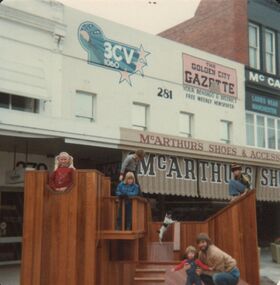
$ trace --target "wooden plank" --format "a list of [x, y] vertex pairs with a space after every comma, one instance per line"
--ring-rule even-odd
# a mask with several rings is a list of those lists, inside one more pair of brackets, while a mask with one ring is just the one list
[[78, 207], [78, 238], [77, 242], [78, 244], [77, 255], [78, 265], [77, 263], [78, 271], [78, 279], [81, 284], [95, 284], [96, 272], [94, 269], [96, 265], [96, 229], [97, 223], [96, 216], [97, 188], [99, 184], [100, 175], [93, 171], [89, 172], [82, 171], [78, 171], [79, 198]]
[[47, 180], [47, 172], [38, 172], [35, 178], [36, 180], [36, 190], [34, 193], [36, 203], [34, 205], [34, 210], [33, 215], [34, 213], [33, 227], [34, 231], [33, 238], [33, 251], [34, 249], [33, 256], [33, 270], [34, 272], [33, 277], [32, 284], [40, 284], [41, 274], [42, 268], [41, 270], [42, 249], [43, 227], [43, 218], [44, 194], [45, 187]]
[[67, 213], [68, 219], [67, 221], [68, 225], [68, 235], [66, 259], [67, 264], [65, 273], [66, 277], [66, 285], [75, 285], [79, 283], [79, 281], [77, 278], [77, 239], [76, 241], [77, 233], [77, 222], [78, 210], [78, 197], [79, 189], [77, 183], [77, 178], [78, 174], [75, 171], [74, 180], [74, 185], [71, 192], [73, 192], [69, 196]]
[[23, 228], [22, 254], [21, 278], [21, 285], [36, 285], [33, 282], [33, 255], [34, 251], [33, 246], [33, 239], [34, 225], [33, 221], [34, 217], [34, 207], [33, 207], [35, 199], [35, 192], [36, 186], [35, 171], [28, 171], [25, 175], [24, 207], [23, 222], [24, 227]]
[[177, 221], [174, 225], [174, 236], [173, 241], [174, 239], [173, 246], [173, 250], [175, 251], [179, 251], [181, 249], [181, 245], [180, 236], [181, 235], [180, 230], [181, 229], [179, 221], [178, 223]]

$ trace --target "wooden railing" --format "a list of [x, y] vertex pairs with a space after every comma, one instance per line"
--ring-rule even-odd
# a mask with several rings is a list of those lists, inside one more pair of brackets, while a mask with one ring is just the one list
[[[112, 232], [125, 231], [131, 231], [135, 233], [143, 234], [147, 232], [147, 199], [140, 197], [134, 197], [126, 199], [119, 198], [114, 196], [104, 197], [103, 200], [102, 226], [101, 230], [104, 232], [108, 231]], [[131, 203], [131, 228], [129, 229], [126, 228], [126, 203]], [[121, 220], [120, 225], [117, 225], [117, 219], [120, 210], [121, 216]]]

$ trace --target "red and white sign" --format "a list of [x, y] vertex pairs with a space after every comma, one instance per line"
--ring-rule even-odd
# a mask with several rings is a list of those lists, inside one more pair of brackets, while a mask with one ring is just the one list
[[207, 90], [211, 92], [220, 94], [228, 96], [237, 97], [237, 77], [236, 70], [225, 66], [186, 54], [183, 54], [183, 82], [184, 86], [190, 86], [201, 89]]

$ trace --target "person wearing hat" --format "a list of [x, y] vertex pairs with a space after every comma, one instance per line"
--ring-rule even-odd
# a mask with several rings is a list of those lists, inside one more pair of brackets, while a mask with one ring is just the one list
[[234, 162], [231, 166], [231, 170], [233, 174], [233, 179], [230, 180], [229, 185], [229, 194], [233, 199], [243, 194], [247, 194], [246, 193], [250, 188], [251, 187], [248, 176], [242, 173], [242, 166], [235, 163]]
[[239, 281], [240, 276], [240, 272], [237, 266], [236, 260], [213, 244], [209, 236], [205, 233], [200, 233], [197, 237], [197, 245], [199, 249], [199, 253], [198, 257], [202, 263], [208, 266], [213, 271], [205, 271], [200, 269], [196, 272], [201, 275], [199, 276], [205, 285], [237, 285]]

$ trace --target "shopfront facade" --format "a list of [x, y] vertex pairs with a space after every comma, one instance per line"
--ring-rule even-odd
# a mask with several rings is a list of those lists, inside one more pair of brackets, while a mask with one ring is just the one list
[[29, 168], [52, 170], [54, 157], [59, 151], [66, 150], [74, 156], [74, 163], [77, 168], [97, 168], [117, 182], [119, 168], [123, 155], [138, 148], [143, 148], [147, 153], [140, 169], [140, 179], [145, 193], [159, 199], [165, 196], [173, 196], [175, 205], [181, 198], [210, 199], [228, 202], [227, 185], [231, 175], [229, 165], [234, 161], [242, 164], [258, 190], [258, 200], [280, 199], [275, 191], [279, 182], [279, 173], [277, 166], [280, 156], [277, 151], [263, 150], [246, 147], [246, 130], [244, 66], [236, 62], [155, 36], [143, 33], [97, 17], [48, 1], [34, 0], [32, 6], [13, 7], [12, 3], [3, 3], [0, 12], [0, 39], [3, 50], [0, 56], [0, 185], [1, 193], [19, 193], [15, 194], [1, 194], [1, 218], [6, 224], [1, 233], [1, 246], [10, 248], [1, 258], [2, 263], [20, 260], [17, 247], [20, 242], [20, 224], [14, 232], [6, 220], [21, 221], [22, 204], [13, 201], [23, 198], [24, 169]]

